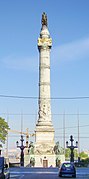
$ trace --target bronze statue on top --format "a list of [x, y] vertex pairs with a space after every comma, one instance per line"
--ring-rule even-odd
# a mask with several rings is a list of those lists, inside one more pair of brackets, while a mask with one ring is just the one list
[[47, 14], [46, 16], [45, 12], [43, 12], [42, 17], [42, 26], [45, 26], [43, 25], [47, 26]]

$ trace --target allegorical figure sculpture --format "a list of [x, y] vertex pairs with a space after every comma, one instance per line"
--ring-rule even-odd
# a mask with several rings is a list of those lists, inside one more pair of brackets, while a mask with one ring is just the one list
[[42, 26], [46, 25], [47, 27], [47, 14], [46, 16], [45, 12], [43, 12], [42, 17]]

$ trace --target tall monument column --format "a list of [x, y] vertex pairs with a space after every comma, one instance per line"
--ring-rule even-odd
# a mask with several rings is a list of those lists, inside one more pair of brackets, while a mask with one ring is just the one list
[[42, 15], [42, 22], [41, 20], [42, 26], [39, 39], [38, 40], [39, 59], [39, 103], [38, 120], [36, 125], [35, 134], [36, 138], [35, 139], [35, 166], [42, 166], [46, 167], [51, 165], [55, 166], [55, 162], [54, 145], [55, 145], [54, 138], [54, 130], [51, 117], [51, 111], [50, 92], [50, 52], [52, 45], [52, 40], [50, 37], [49, 30], [48, 32], [47, 16], [44, 12]]

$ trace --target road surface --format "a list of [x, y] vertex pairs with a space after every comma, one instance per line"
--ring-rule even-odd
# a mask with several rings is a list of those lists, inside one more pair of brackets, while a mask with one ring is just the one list
[[[10, 171], [11, 177], [9, 178], [14, 179], [58, 179], [61, 177], [58, 177], [58, 168], [30, 168], [20, 167], [22, 168], [16, 167], [18, 168], [14, 167], [16, 168], [10, 168]], [[77, 175], [76, 179], [89, 179], [89, 168], [77, 168]], [[64, 177], [61, 178], [64, 179]]]

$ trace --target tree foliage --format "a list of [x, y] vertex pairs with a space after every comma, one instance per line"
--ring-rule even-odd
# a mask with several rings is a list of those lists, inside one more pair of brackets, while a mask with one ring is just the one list
[[[65, 153], [65, 158], [68, 158], [66, 159], [70, 158], [71, 150], [68, 148], [66, 148]], [[74, 157], [77, 158], [78, 158], [78, 153], [77, 149], [74, 149]]]
[[69, 148], [66, 148], [65, 151], [65, 158], [70, 158], [70, 154], [71, 152]]
[[3, 143], [5, 143], [6, 137], [7, 136], [9, 127], [7, 122], [5, 121], [6, 120], [0, 117], [0, 141]]
[[84, 159], [88, 158], [88, 154], [86, 154], [83, 150], [80, 154], [80, 158], [83, 159]]

